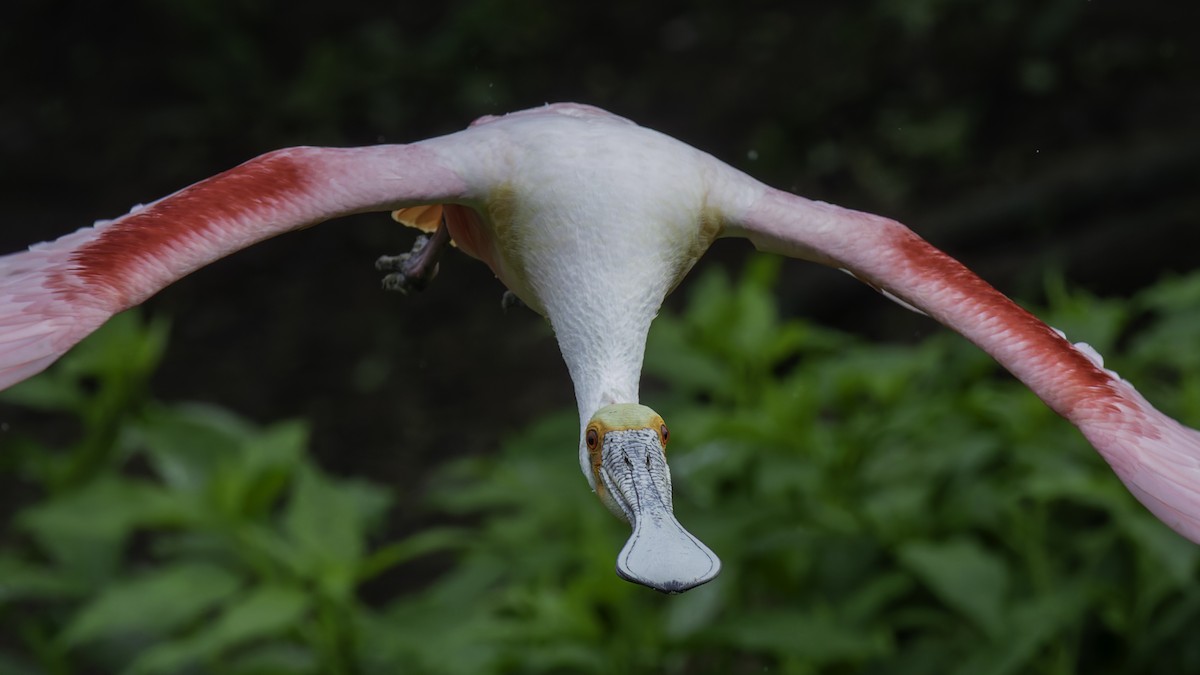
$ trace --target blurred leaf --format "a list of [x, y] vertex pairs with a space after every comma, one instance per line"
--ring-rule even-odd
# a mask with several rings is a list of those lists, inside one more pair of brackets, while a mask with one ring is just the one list
[[748, 263], [745, 279], [737, 285], [732, 305], [733, 322], [724, 328], [730, 341], [729, 346], [736, 352], [750, 358], [770, 355], [772, 344], [776, 338], [775, 331], [778, 318], [775, 302], [770, 290], [770, 284], [777, 275], [781, 260], [775, 256], [759, 256]]
[[138, 428], [138, 444], [145, 449], [159, 476], [173, 489], [185, 493], [202, 494], [214, 488], [214, 481], [223, 464], [237, 463], [243, 444], [242, 439], [254, 435], [253, 426], [231, 413], [212, 406], [198, 405], [167, 407], [159, 406], [151, 409]]
[[0, 606], [28, 599], [46, 599], [63, 598], [81, 594], [86, 588], [74, 580], [42, 565], [33, 565], [11, 554], [0, 554]]
[[69, 411], [82, 409], [86, 401], [85, 393], [79, 388], [75, 378], [55, 370], [37, 377], [22, 381], [0, 392], [0, 401], [40, 411]]
[[443, 528], [425, 530], [410, 536], [401, 541], [385, 545], [373, 552], [362, 562], [359, 580], [369, 579], [394, 566], [433, 552], [466, 548], [474, 534], [468, 529]]
[[228, 660], [227, 672], [231, 675], [295, 675], [321, 672], [318, 662], [311, 650], [302, 646], [293, 644], [276, 643], [246, 649]]
[[311, 601], [308, 596], [298, 589], [264, 585], [241, 599], [235, 604], [227, 607], [210, 629], [198, 634], [197, 639], [213, 648], [222, 647], [293, 628], [295, 623], [307, 610]]
[[976, 622], [981, 629], [993, 637], [1001, 633], [1005, 624], [1005, 602], [1008, 590], [1008, 571], [1003, 560], [972, 540], [964, 538], [940, 542], [914, 542], [901, 545], [898, 554], [899, 560], [943, 601]]
[[691, 392], [722, 388], [728, 377], [724, 365], [710, 355], [696, 349], [689, 342], [684, 324], [676, 321], [658, 321], [647, 343], [644, 367], [646, 373], [669, 380], [675, 386], [685, 391]]
[[841, 660], [862, 661], [885, 654], [889, 649], [889, 641], [885, 632], [842, 623], [834, 616], [813, 612], [780, 610], [755, 612], [743, 611], [737, 620], [719, 622], [703, 634], [707, 640], [751, 651], [760, 651], [793, 655], [815, 664], [829, 663]]
[[323, 570], [322, 579], [337, 596], [349, 592], [363, 554], [367, 521], [388, 505], [389, 496], [380, 488], [358, 481], [336, 481], [310, 467], [302, 467], [297, 474], [283, 519], [284, 529], [298, 548], [302, 565], [306, 560], [311, 570]]
[[86, 348], [73, 350], [62, 359], [61, 370], [76, 376], [85, 375], [114, 376], [120, 374], [145, 374], [153, 371], [166, 347], [170, 323], [162, 319], [142, 320], [139, 311], [119, 313], [110, 319], [88, 337]]
[[1049, 275], [1046, 283], [1047, 291], [1053, 310], [1045, 316], [1045, 320], [1056, 328], [1062, 330], [1070, 341], [1087, 343], [1102, 354], [1112, 354], [1118, 337], [1127, 322], [1130, 313], [1125, 303], [1117, 300], [1101, 300], [1077, 290], [1069, 291], [1061, 274]]
[[1122, 526], [1140, 546], [1141, 550], [1152, 559], [1155, 570], [1165, 572], [1174, 586], [1181, 590], [1188, 587], [1197, 576], [1197, 564], [1200, 559], [1200, 550], [1195, 543], [1188, 541], [1161, 522], [1146, 516], [1139, 508], [1138, 517], [1123, 518]]
[[1200, 371], [1200, 349], [1196, 348], [1195, 336], [1200, 334], [1200, 275], [1192, 274], [1187, 276], [1169, 277], [1139, 293], [1135, 299], [1135, 306], [1154, 313], [1158, 320], [1136, 335], [1130, 349], [1131, 355], [1154, 366], [1173, 368], [1189, 373]]
[[181, 671], [191, 664], [204, 660], [234, 646], [247, 644], [258, 639], [282, 634], [294, 629], [308, 608], [309, 598], [299, 590], [272, 586], [262, 586], [225, 609], [211, 625], [184, 639], [159, 644], [143, 652], [126, 671], [131, 674], [146, 673], [173, 673]]
[[840, 609], [842, 614], [849, 620], [864, 623], [882, 614], [889, 604], [899, 599], [912, 589], [914, 583], [908, 576], [899, 572], [885, 572], [875, 575], [866, 583], [855, 589]]
[[44, 671], [30, 663], [18, 659], [0, 650], [0, 675], [42, 675]]
[[235, 490], [240, 507], [253, 514], [265, 513], [281, 493], [297, 464], [303, 462], [308, 444], [308, 426], [301, 422], [286, 422], [271, 426], [247, 439], [246, 445], [239, 456], [243, 468], [234, 475], [244, 479], [247, 484]]
[[664, 613], [666, 622], [665, 631], [671, 638], [678, 639], [691, 636], [701, 631], [717, 618], [725, 603], [722, 595], [719, 581], [714, 581], [679, 597], [667, 607]]
[[1144, 308], [1167, 315], [1179, 312], [1191, 313], [1200, 310], [1200, 274], [1193, 273], [1188, 275], [1171, 275], [1140, 291], [1135, 298], [1135, 303]]
[[1070, 625], [1077, 617], [1087, 598], [1084, 585], [1078, 582], [1065, 582], [1063, 586], [1040, 596], [1024, 600], [1014, 605], [1010, 622], [1005, 634], [982, 648], [977, 650], [953, 672], [962, 675], [1004, 675], [1029, 672], [1039, 650], [1058, 632]]
[[126, 539], [135, 527], [146, 524], [175, 521], [184, 511], [177, 499], [157, 486], [106, 476], [95, 481], [76, 492], [23, 511], [17, 519], [19, 526], [30, 533], [61, 568], [74, 570], [86, 579], [99, 580], [108, 575], [115, 566]]
[[[197, 618], [208, 609], [225, 601], [239, 586], [239, 578], [227, 571], [211, 565], [182, 563], [149, 572], [131, 580], [115, 582], [107, 586], [76, 613], [64, 632], [63, 639], [70, 645], [101, 639], [109, 639], [135, 635], [140, 638], [161, 637]], [[195, 589], [203, 589], [204, 593], [196, 593]]]

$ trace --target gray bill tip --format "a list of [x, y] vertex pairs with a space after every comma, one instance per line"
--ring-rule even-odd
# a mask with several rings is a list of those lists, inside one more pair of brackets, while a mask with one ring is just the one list
[[667, 594], [678, 594], [710, 581], [719, 574], [721, 567], [720, 559], [704, 544], [689, 532], [668, 512], [659, 512], [639, 518], [629, 539], [617, 557], [616, 570], [618, 575], [628, 581], [640, 584]]

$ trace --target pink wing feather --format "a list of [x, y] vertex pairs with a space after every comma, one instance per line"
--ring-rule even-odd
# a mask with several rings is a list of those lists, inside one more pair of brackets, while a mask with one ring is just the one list
[[1104, 367], [1099, 355], [1085, 344], [1074, 345], [963, 266], [896, 221], [807, 199], [764, 187], [760, 193], [734, 212], [728, 234], [746, 236], [760, 249], [811, 260], [846, 269], [862, 281], [923, 312], [960, 333], [995, 358], [1057, 412], [1077, 426], [1136, 497], [1159, 518], [1187, 539], [1200, 544], [1200, 434], [1156, 410], [1126, 381]]
[[29, 250], [0, 257], [0, 390], [39, 372], [117, 312], [140, 303], [170, 283], [215, 260], [267, 238], [349, 213], [394, 209], [417, 204], [461, 201], [469, 197], [466, 185], [434, 148], [419, 144], [340, 149], [301, 147], [270, 152], [109, 222], [103, 221], [51, 242], [34, 245]]

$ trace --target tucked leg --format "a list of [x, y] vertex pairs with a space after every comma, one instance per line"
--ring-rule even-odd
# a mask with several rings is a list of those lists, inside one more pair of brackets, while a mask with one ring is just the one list
[[451, 240], [444, 218], [436, 231], [431, 236], [422, 235], [417, 238], [410, 252], [395, 256], [381, 256], [376, 262], [376, 270], [389, 273], [383, 279], [382, 285], [385, 290], [396, 291], [407, 294], [411, 290], [419, 291], [424, 289], [436, 275], [438, 270], [438, 259]]

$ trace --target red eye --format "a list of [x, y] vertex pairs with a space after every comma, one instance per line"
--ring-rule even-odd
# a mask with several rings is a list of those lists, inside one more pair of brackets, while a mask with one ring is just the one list
[[599, 436], [597, 431], [592, 428], [588, 428], [585, 434], [585, 440], [586, 446], [590, 451], [594, 451], [597, 449], [599, 442]]
[[666, 425], [662, 424], [660, 427], [660, 433], [662, 442], [665, 448], [669, 440], [670, 436], [669, 430]]

